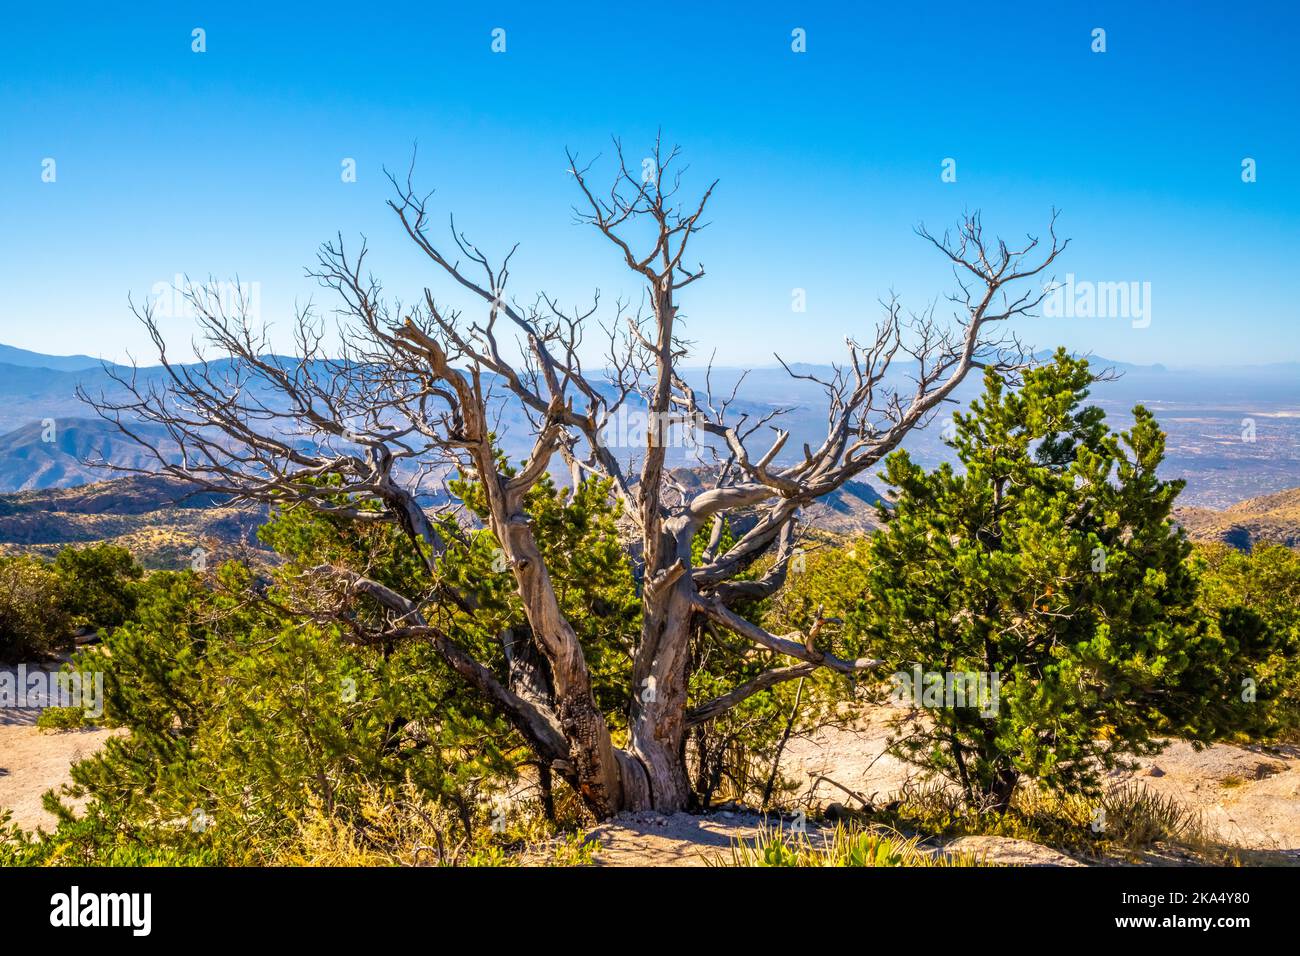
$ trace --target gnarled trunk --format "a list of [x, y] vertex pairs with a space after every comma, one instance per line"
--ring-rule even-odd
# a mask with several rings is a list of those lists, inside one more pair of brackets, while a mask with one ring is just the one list
[[686, 581], [680, 580], [662, 593], [647, 592], [644, 609], [641, 647], [634, 665], [634, 687], [630, 723], [631, 734], [630, 751], [644, 768], [649, 787], [650, 806], [666, 814], [684, 810], [689, 803], [691, 791], [685, 764], [685, 746], [689, 637], [691, 613]]

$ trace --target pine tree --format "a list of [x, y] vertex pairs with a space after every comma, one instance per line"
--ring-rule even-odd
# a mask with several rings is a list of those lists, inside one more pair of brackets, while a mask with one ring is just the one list
[[[898, 665], [900, 690], [926, 709], [910, 712], [908, 732], [895, 740], [895, 752], [922, 761], [960, 784], [972, 804], [1006, 810], [1023, 776], [1053, 789], [1093, 790], [1101, 773], [1132, 755], [1158, 751], [1157, 733], [1204, 741], [1232, 730], [1249, 712], [1236, 690], [1249, 665], [1241, 649], [1206, 622], [1196, 609], [1197, 581], [1188, 559], [1190, 546], [1170, 516], [1182, 483], [1157, 477], [1166, 440], [1148, 409], [1135, 407], [1133, 427], [1119, 436], [1110, 431], [1099, 408], [1082, 404], [1094, 379], [1086, 363], [1059, 351], [1051, 363], [1025, 373], [1020, 388], [1009, 388], [992, 370], [985, 375], [983, 396], [957, 416], [953, 445], [961, 466], [926, 472], [901, 451], [889, 457], [885, 477], [898, 491], [896, 505], [881, 512], [887, 526], [873, 544], [869, 592], [856, 620], [876, 652]], [[956, 691], [976, 687], [986, 692], [982, 701]]]

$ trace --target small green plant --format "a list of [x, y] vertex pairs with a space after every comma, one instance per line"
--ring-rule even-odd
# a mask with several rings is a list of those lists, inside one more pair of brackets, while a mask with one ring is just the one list
[[6, 810], [0, 810], [0, 866], [18, 866], [33, 865], [37, 860], [38, 852], [31, 837], [11, 821], [11, 813]]
[[715, 859], [713, 865], [743, 867], [938, 867], [986, 865], [970, 853], [948, 854], [923, 848], [919, 837], [909, 837], [883, 828], [840, 824], [830, 831], [811, 838], [807, 832], [789, 832], [779, 828], [761, 827], [754, 838], [734, 843], [729, 856]]
[[582, 833], [574, 832], [562, 836], [553, 843], [546, 865], [555, 867], [588, 866], [593, 864], [595, 855], [602, 848], [599, 840], [588, 838]]
[[[989, 812], [984, 808], [968, 804], [960, 790], [934, 783], [908, 786], [899, 797], [886, 808], [874, 810], [865, 815], [873, 822], [903, 831], [948, 838], [971, 835], [994, 836], [1041, 842], [1052, 842], [1045, 835], [1041, 821], [1021, 810], [1025, 794], [1018, 795], [1016, 804], [1006, 813]], [[1086, 824], [1086, 816], [1079, 825]]]
[[1112, 843], [1127, 850], [1139, 850], [1152, 847], [1161, 842], [1203, 845], [1209, 842], [1200, 816], [1182, 805], [1175, 798], [1157, 793], [1139, 783], [1128, 783], [1107, 791], [1099, 804], [1105, 813], [1104, 837]]
[[38, 728], [46, 730], [68, 730], [85, 728], [92, 725], [91, 721], [87, 720], [84, 709], [80, 707], [66, 706], [68, 707], [47, 707], [38, 716], [36, 724]]

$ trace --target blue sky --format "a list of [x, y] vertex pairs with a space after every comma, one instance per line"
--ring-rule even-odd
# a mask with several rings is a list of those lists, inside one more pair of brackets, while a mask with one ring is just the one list
[[[391, 292], [410, 299], [432, 276], [412, 253], [388, 209], [382, 165], [404, 169], [418, 140], [417, 182], [481, 245], [494, 252], [520, 241], [511, 290], [527, 300], [540, 288], [571, 302], [637, 290], [606, 243], [572, 221], [573, 183], [564, 172], [564, 148], [608, 156], [611, 133], [638, 157], [658, 130], [685, 149], [689, 188], [721, 180], [697, 254], [710, 272], [683, 301], [688, 335], [725, 365], [836, 359], [845, 334], [866, 334], [891, 288], [918, 309], [953, 288], [950, 271], [910, 230], [919, 222], [942, 229], [968, 210], [982, 209], [987, 228], [1012, 238], [1041, 230], [1053, 205], [1072, 244], [1056, 272], [1082, 281], [1150, 283], [1150, 324], [1137, 329], [1127, 318], [1060, 318], [1021, 322], [1017, 331], [1039, 348], [1059, 344], [1125, 361], [1184, 365], [1300, 360], [1295, 262], [1300, 261], [1300, 204], [1295, 5], [1154, 3], [746, 4], [729, 13], [704, 4], [474, 5], [236, 4], [35, 5], [5, 14], [0, 47], [0, 342], [40, 351], [121, 357], [146, 350], [126, 304], [179, 273], [259, 283], [262, 316], [283, 328], [295, 302], [331, 303], [302, 273], [322, 239], [368, 237], [373, 267]], [[207, 53], [191, 53], [192, 28], [207, 30]], [[1258, 182], [1242, 183], [1242, 158], [1257, 160]], [[356, 159], [358, 182], [340, 182], [341, 161]], [[790, 31], [807, 30], [807, 53], [792, 53]], [[506, 53], [491, 53], [492, 29], [506, 29]], [[941, 182], [943, 159], [957, 160], [957, 182]], [[806, 289], [807, 312], [791, 312], [794, 288]], [[1106, 53], [1090, 51], [1095, 27], [1106, 29]], [[56, 159], [57, 181], [41, 182], [43, 159]], [[189, 324], [177, 317], [167, 332], [188, 341]]]

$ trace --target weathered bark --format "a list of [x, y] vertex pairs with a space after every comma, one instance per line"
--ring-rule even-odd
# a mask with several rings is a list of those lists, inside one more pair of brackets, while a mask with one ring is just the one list
[[690, 613], [689, 584], [679, 572], [678, 579], [658, 592], [651, 590], [643, 599], [644, 614], [641, 644], [634, 662], [634, 692], [631, 713], [631, 751], [645, 769], [652, 808], [668, 814], [687, 808], [691, 792], [684, 759], [686, 724]]
[[583, 799], [598, 819], [606, 817], [626, 807], [623, 778], [626, 764], [615, 753], [606, 719], [594, 701], [587, 664], [576, 634], [561, 610], [544, 561], [523, 508], [522, 493], [505, 492], [498, 486], [488, 493], [492, 503], [493, 527], [515, 577], [528, 623], [550, 667], [554, 709], [569, 746], [569, 776]]

